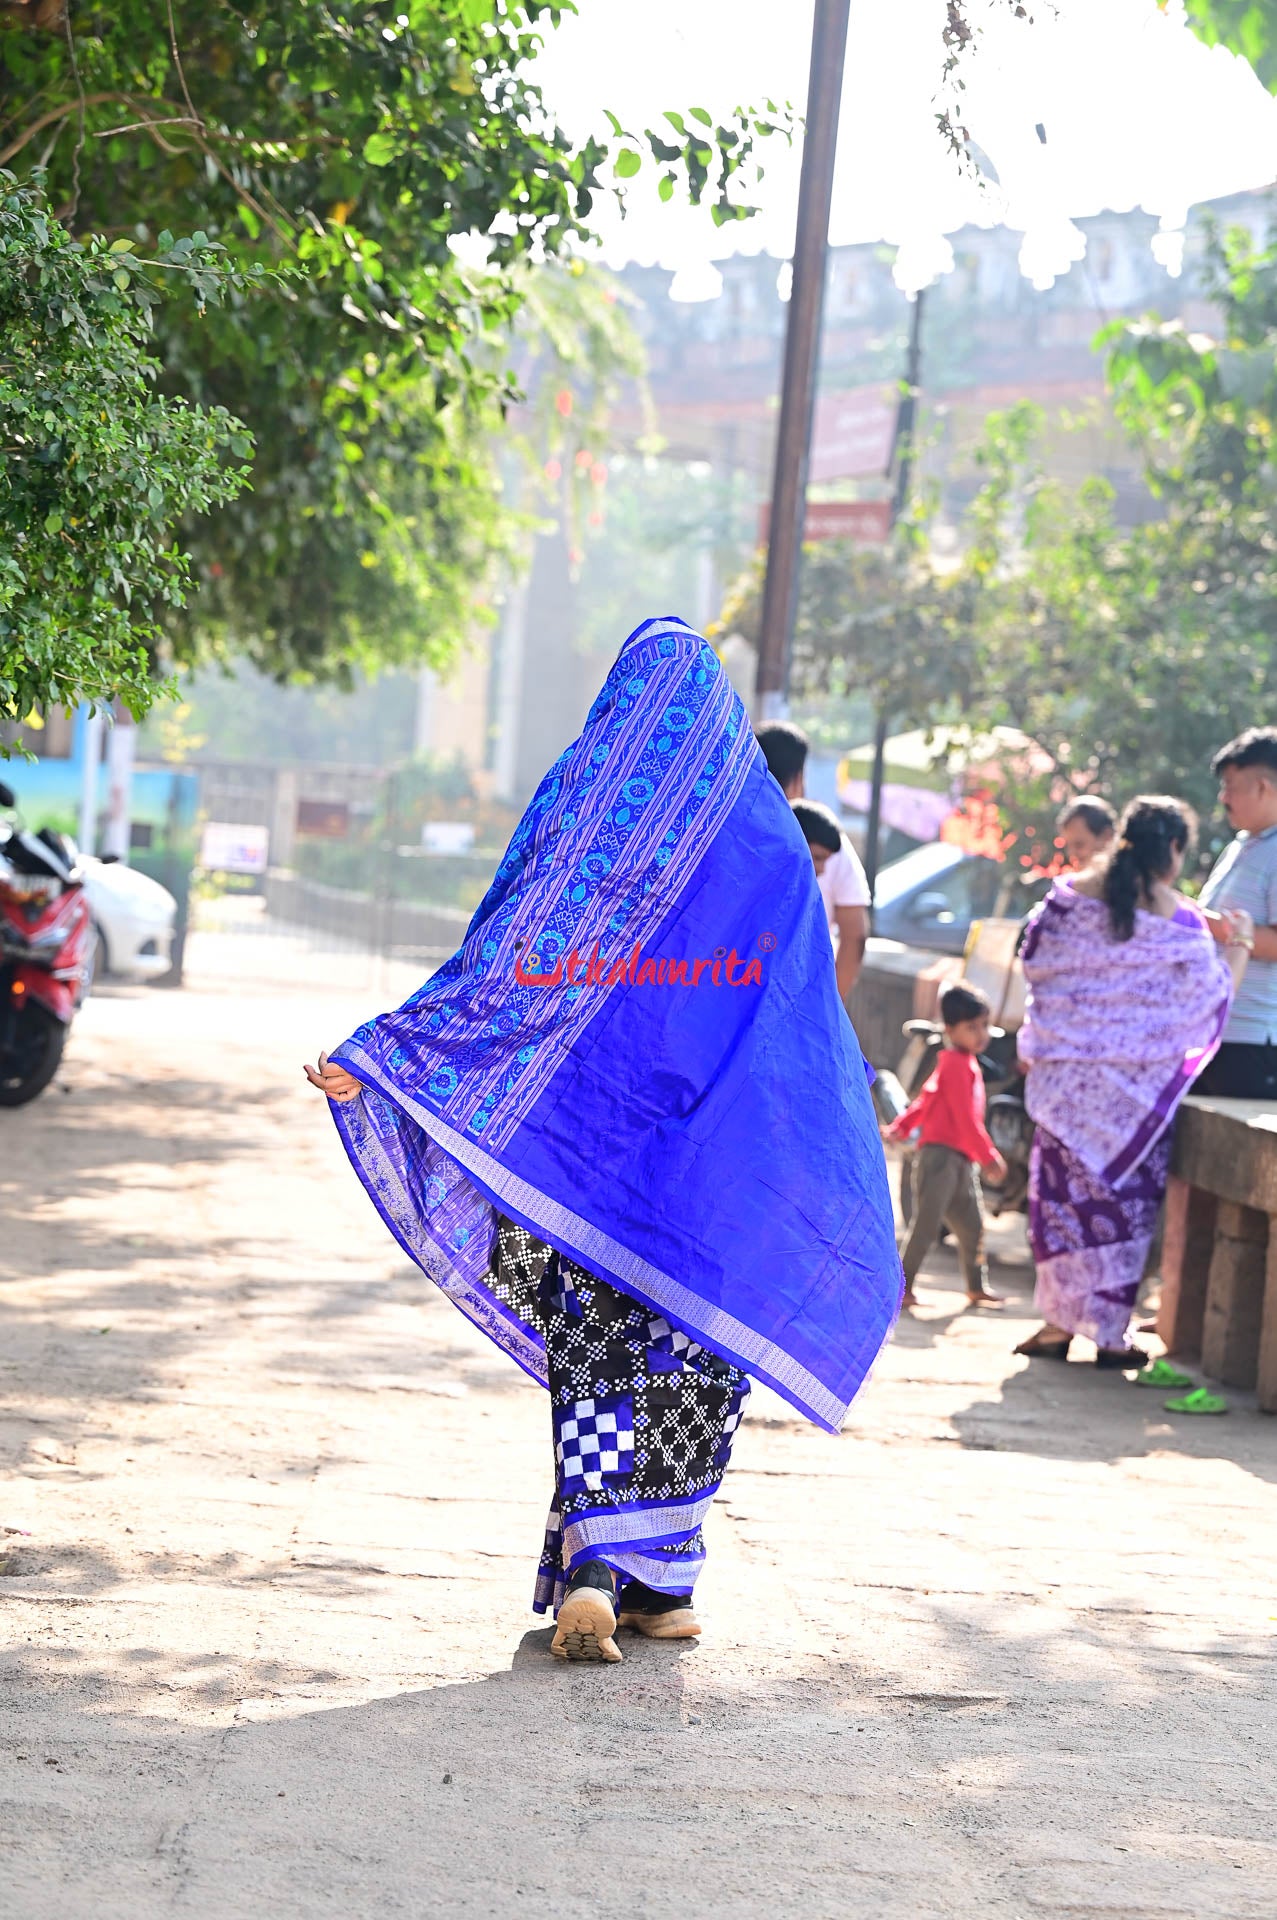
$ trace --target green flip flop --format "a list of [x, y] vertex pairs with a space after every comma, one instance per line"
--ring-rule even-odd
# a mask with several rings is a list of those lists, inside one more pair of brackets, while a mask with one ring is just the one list
[[1199, 1387], [1179, 1397], [1167, 1400], [1164, 1404], [1167, 1411], [1192, 1415], [1211, 1415], [1226, 1414], [1230, 1409], [1224, 1397]]
[[1136, 1376], [1135, 1382], [1136, 1386], [1169, 1389], [1182, 1389], [1191, 1388], [1193, 1384], [1192, 1377], [1180, 1371], [1163, 1358], [1158, 1358]]

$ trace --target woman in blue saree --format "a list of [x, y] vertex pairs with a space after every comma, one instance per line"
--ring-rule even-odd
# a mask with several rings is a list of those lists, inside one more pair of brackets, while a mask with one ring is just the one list
[[557, 1615], [552, 1651], [561, 1658], [618, 1660], [617, 1626], [668, 1639], [697, 1635], [691, 1592], [704, 1557], [701, 1524], [724, 1472], [751, 1377], [765, 1381], [817, 1424], [835, 1432], [898, 1312], [901, 1284], [884, 1163], [863, 1060], [838, 997], [828, 937], [807, 846], [714, 652], [680, 619], [648, 620], [627, 639], [578, 737], [540, 783], [458, 953], [398, 1010], [369, 1021], [307, 1075], [328, 1097], [351, 1162], [393, 1235], [465, 1313], [551, 1393], [556, 1485], [533, 1604]]

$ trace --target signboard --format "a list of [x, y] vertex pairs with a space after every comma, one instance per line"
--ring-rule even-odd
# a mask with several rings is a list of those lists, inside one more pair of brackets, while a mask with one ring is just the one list
[[815, 407], [809, 473], [810, 483], [820, 485], [836, 480], [886, 475], [890, 460], [895, 421], [895, 409], [890, 388], [882, 384], [817, 395]]
[[466, 853], [472, 849], [475, 841], [475, 826], [472, 822], [428, 821], [421, 826], [422, 847], [427, 852], [446, 855]]
[[[883, 501], [807, 503], [803, 542], [835, 539], [846, 540], [862, 545], [878, 545], [887, 542], [891, 524], [891, 503]], [[760, 510], [760, 544], [767, 545], [770, 531], [770, 503], [764, 503]]]
[[269, 832], [265, 826], [209, 821], [202, 828], [198, 865], [207, 872], [237, 873], [255, 875], [265, 873], [268, 864]]

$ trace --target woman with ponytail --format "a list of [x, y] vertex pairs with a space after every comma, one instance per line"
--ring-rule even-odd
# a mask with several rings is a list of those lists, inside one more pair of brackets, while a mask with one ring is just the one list
[[1065, 1359], [1075, 1334], [1093, 1340], [1101, 1367], [1140, 1368], [1148, 1355], [1127, 1343], [1128, 1328], [1168, 1177], [1172, 1123], [1180, 1101], [1217, 1047], [1254, 938], [1248, 914], [1231, 915], [1222, 948], [1216, 944], [1200, 911], [1175, 891], [1196, 825], [1189, 809], [1171, 798], [1134, 799], [1121, 818], [1114, 847], [1083, 873], [1060, 880], [1032, 917], [1022, 950], [1029, 995], [1018, 1050], [1028, 1070], [1026, 1104], [1036, 1126], [1030, 1181], [1030, 1238], [1037, 1269], [1036, 1303], [1047, 1323], [1016, 1350], [1029, 1356]]

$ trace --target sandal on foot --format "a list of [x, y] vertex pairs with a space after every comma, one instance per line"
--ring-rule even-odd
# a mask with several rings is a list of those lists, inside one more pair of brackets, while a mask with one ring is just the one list
[[695, 1616], [690, 1595], [664, 1595], [637, 1582], [630, 1582], [622, 1599], [618, 1625], [656, 1640], [693, 1639], [699, 1637], [702, 1629]]
[[624, 1659], [613, 1638], [617, 1625], [614, 1583], [610, 1569], [601, 1560], [590, 1560], [573, 1570], [567, 1594], [557, 1616], [551, 1652], [554, 1657], [566, 1661], [618, 1663]]
[[1097, 1368], [1103, 1370], [1122, 1370], [1145, 1369], [1150, 1363], [1150, 1357], [1145, 1350], [1135, 1347], [1127, 1347], [1122, 1349], [1098, 1349], [1095, 1362]]
[[1030, 1357], [1040, 1357], [1061, 1360], [1067, 1360], [1073, 1336], [1069, 1335], [1062, 1339], [1043, 1339], [1041, 1331], [1020, 1343], [1013, 1350], [1015, 1354]]
[[1138, 1374], [1134, 1384], [1142, 1388], [1185, 1389], [1193, 1387], [1192, 1378], [1174, 1367], [1165, 1359], [1159, 1357]]
[[1229, 1404], [1223, 1396], [1215, 1394], [1204, 1388], [1199, 1387], [1177, 1398], [1168, 1399], [1164, 1404], [1166, 1411], [1194, 1415], [1215, 1415], [1226, 1414], [1229, 1410]]

